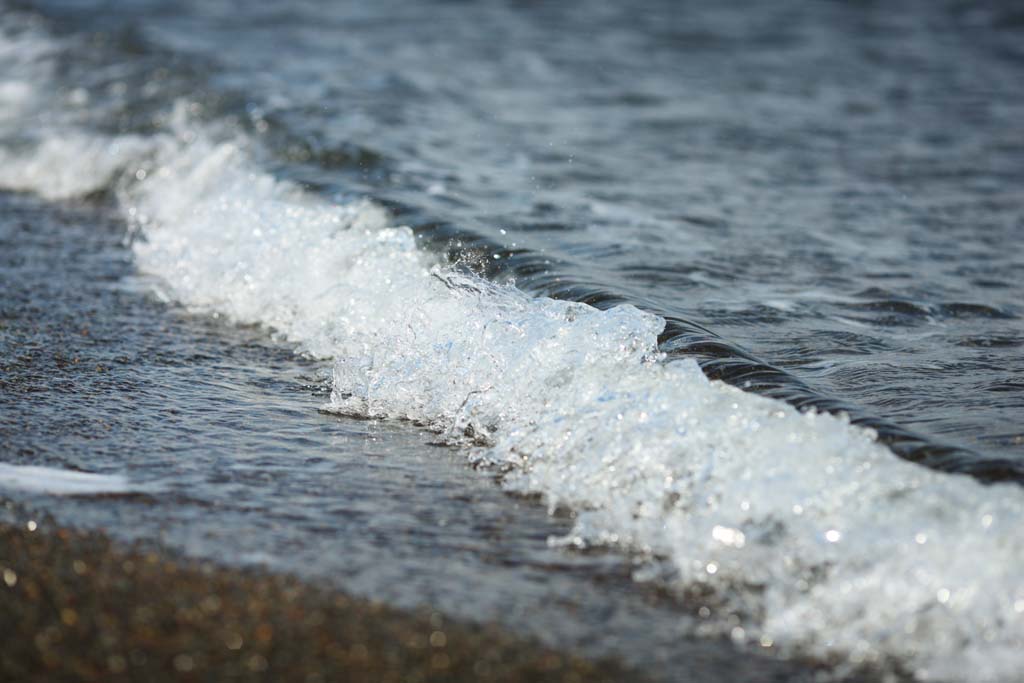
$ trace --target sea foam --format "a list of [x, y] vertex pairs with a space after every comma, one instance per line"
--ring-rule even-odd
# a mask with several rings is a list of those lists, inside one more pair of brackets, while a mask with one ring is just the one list
[[[239, 321], [261, 323], [333, 365], [332, 411], [365, 417], [410, 420], [436, 432], [475, 463], [496, 468], [511, 491], [543, 494], [549, 505], [574, 510], [573, 531], [555, 544], [618, 547], [644, 560], [636, 578], [663, 581], [706, 617], [703, 631], [730, 636], [738, 643], [832, 662], [837, 675], [867, 663], [905, 672], [921, 680], [1013, 682], [1024, 665], [1024, 537], [1019, 530], [1024, 494], [1016, 485], [985, 486], [969, 478], [937, 473], [901, 460], [843, 417], [807, 412], [707, 379], [692, 360], [665, 361], [656, 345], [664, 320], [627, 305], [603, 311], [581, 304], [533, 297], [510, 286], [485, 281], [418, 247], [415, 235], [370, 201], [336, 204], [273, 178], [256, 163], [255, 142], [192, 122], [183, 104], [168, 116], [164, 132], [143, 138], [98, 136], [79, 126], [39, 131], [33, 144], [5, 151], [5, 160], [31, 171], [0, 179], [7, 187], [58, 197], [116, 188], [125, 218], [142, 233], [132, 246], [139, 268], [160, 277], [172, 297], [195, 309], [223, 313]], [[61, 174], [69, 165], [93, 182], [72, 183]]]
[[36, 466], [19, 466], [0, 463], [0, 488], [55, 495], [77, 495], [122, 494], [138, 490], [124, 475], [106, 475]]

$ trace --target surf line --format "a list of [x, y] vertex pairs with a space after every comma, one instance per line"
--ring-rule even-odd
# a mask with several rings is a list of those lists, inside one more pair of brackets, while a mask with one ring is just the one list
[[492, 281], [500, 282], [514, 280], [516, 286], [528, 294], [582, 303], [604, 310], [626, 303], [663, 318], [667, 324], [658, 339], [659, 349], [669, 358], [694, 358], [709, 379], [717, 379], [741, 389], [786, 402], [803, 412], [811, 410], [833, 414], [845, 413], [853, 424], [873, 430], [878, 440], [900, 458], [940, 472], [968, 475], [984, 483], [1011, 482], [1024, 485], [1024, 462], [1004, 457], [984, 455], [968, 448], [935, 440], [877, 415], [853, 403], [826, 395], [791, 373], [768, 362], [695, 321], [671, 312], [649, 301], [619, 294], [602, 285], [568, 276], [573, 264], [528, 249], [505, 246], [479, 233], [429, 216], [400, 202], [373, 198], [394, 216], [413, 229], [419, 243], [427, 249], [444, 254], [449, 261]]

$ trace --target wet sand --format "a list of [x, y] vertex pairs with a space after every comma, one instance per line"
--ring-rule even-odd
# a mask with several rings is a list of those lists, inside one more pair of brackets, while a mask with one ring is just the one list
[[0, 681], [144, 680], [207, 681], [252, 680], [283, 681], [605, 681], [642, 680], [637, 674], [612, 661], [592, 662], [557, 652], [493, 626], [454, 622], [433, 611], [403, 612], [287, 576], [247, 569], [235, 569], [187, 559], [155, 546], [119, 545], [103, 534], [62, 527], [13, 508], [14, 523], [0, 523], [0, 632], [5, 636], [0, 658]]

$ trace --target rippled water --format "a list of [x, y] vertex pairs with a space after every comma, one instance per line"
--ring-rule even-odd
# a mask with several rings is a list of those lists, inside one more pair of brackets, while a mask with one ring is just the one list
[[[312, 2], [241, 9], [231, 2], [151, 4], [42, 3], [68, 28], [101, 30], [101, 40], [140, 51], [142, 59], [101, 74], [77, 74], [88, 85], [142, 85], [151, 107], [184, 93], [246, 119], [268, 139], [285, 172], [330, 193], [371, 194], [510, 245], [534, 248], [572, 263], [567, 276], [607, 287], [693, 319], [776, 364], [790, 367], [825, 393], [850, 399], [900, 423], [981, 451], [1021, 457], [1021, 298], [1024, 163], [1018, 123], [1024, 116], [1021, 19], [1005, 3], [772, 3], [770, 8], [730, 2], [707, 8], [672, 2], [625, 6], [618, 3], [546, 4], [376, 3], [372, 6]], [[147, 111], [135, 93], [122, 99], [118, 124], [144, 124]], [[157, 48], [167, 50], [202, 76], [168, 69]]]
[[[204, 441], [146, 442], [137, 483], [171, 488], [147, 495], [191, 511], [172, 491], [193, 481], [218, 516], [204, 533], [232, 527], [233, 492], [252, 478], [272, 476], [281, 492], [261, 494], [258, 509], [342, 530], [345, 522], [311, 513], [325, 498], [305, 494], [327, 453], [350, 452], [355, 463], [381, 453], [365, 512], [391, 509], [390, 463], [414, 479], [438, 466], [423, 439], [459, 446], [456, 457], [500, 472], [501, 485], [574, 511], [564, 524], [529, 511], [515, 523], [555, 532], [569, 548], [615, 547], [641, 559], [642, 576], [717, 611], [707, 626], [688, 625], [671, 599], [661, 605], [666, 632], [711, 633], [849, 668], [870, 662], [920, 678], [1008, 680], [1019, 663], [1024, 587], [1013, 570], [1023, 556], [1020, 488], [930, 472], [892, 455], [994, 479], [1023, 480], [1021, 251], [1024, 157], [1017, 133], [1024, 114], [1020, 17], [998, 3], [717, 5], [512, 4], [384, 3], [361, 7], [312, 2], [241, 10], [235, 3], [45, 3], [7, 18], [0, 92], [0, 185], [53, 199], [88, 198], [118, 211], [132, 229], [131, 259], [113, 279], [121, 281], [137, 268], [151, 277], [138, 286], [202, 312], [256, 325], [243, 340], [238, 329], [189, 316], [187, 349], [197, 326], [215, 325], [213, 348], [181, 363], [170, 399], [183, 432], [233, 429], [210, 460]], [[304, 382], [337, 414], [409, 420], [437, 436], [397, 426], [347, 427], [281, 400]], [[232, 406], [235, 384], [191, 387], [207, 364], [222, 370], [238, 353], [263, 390]], [[832, 416], [811, 414], [704, 379], [706, 374], [801, 407], [844, 408], [882, 438]], [[126, 464], [124, 448], [113, 446], [53, 463], [116, 472]], [[526, 573], [549, 555], [587, 564], [587, 555], [531, 545], [550, 532], [524, 531]], [[351, 560], [369, 569], [386, 564], [372, 534]], [[292, 535], [298, 558], [317, 554], [315, 530]], [[543, 598], [575, 590], [542, 569]], [[266, 342], [268, 330], [308, 355], [303, 361]], [[200, 552], [214, 548], [193, 531], [176, 539]], [[518, 569], [507, 597], [533, 591]], [[139, 403], [133, 419], [154, 419], [159, 407]], [[436, 476], [460, 482], [468, 473], [445, 465]], [[427, 559], [419, 554], [395, 570], [401, 578]], [[423, 509], [450, 510], [452, 503], [428, 496]], [[597, 305], [533, 298], [540, 293]]]

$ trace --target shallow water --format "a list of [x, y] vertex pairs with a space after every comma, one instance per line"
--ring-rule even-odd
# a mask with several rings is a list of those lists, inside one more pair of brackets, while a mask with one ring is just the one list
[[[609, 638], [626, 638], [644, 619], [662, 619], [654, 649], [637, 648], [641, 659], [687, 658], [675, 634], [726, 636], [748, 646], [828, 662], [835, 675], [876, 664], [923, 680], [1012, 680], [1021, 649], [1024, 586], [1014, 570], [1024, 556], [1016, 521], [1024, 508], [1019, 485], [985, 486], [896, 459], [1021, 483], [1021, 199], [1016, 191], [1024, 174], [1015, 124], [1023, 110], [1018, 20], [1000, 5], [724, 5], [712, 11], [674, 5], [376, 5], [371, 9], [303, 2], [285, 9], [246, 9], [227, 3], [103, 5], [41, 2], [37, 10], [8, 15], [0, 45], [0, 185], [49, 199], [91, 199], [131, 227], [129, 250], [105, 250], [103, 259], [120, 264], [115, 291], [144, 302], [148, 290], [191, 313], [150, 304], [137, 320], [93, 314], [110, 338], [170, 317], [182, 356], [164, 369], [169, 394], [104, 383], [103, 373], [76, 378], [114, 395], [96, 407], [174, 438], [139, 437], [115, 420], [71, 421], [100, 446], [79, 452], [59, 439], [4, 462], [74, 466], [95, 473], [129, 471], [142, 496], [170, 519], [168, 535], [196, 552], [243, 560], [252, 552], [286, 553], [330, 574], [317, 538], [405, 505], [392, 492], [430, 473], [446, 486], [468, 486], [470, 461], [491, 475], [478, 475], [496, 515], [514, 514], [523, 542], [516, 549], [542, 589], [537, 604], [574, 594], [578, 581], [563, 581], [563, 564], [581, 564], [584, 584], [605, 573], [619, 577], [628, 616]], [[420, 567], [440, 567], [447, 556], [411, 555], [407, 565], [380, 553], [381, 538], [357, 540], [341, 566], [351, 585], [395, 601], [451, 584], [444, 571], [430, 572], [408, 594], [380, 588], [381, 566], [395, 566], [394, 587]], [[321, 470], [343, 455], [374, 493], [341, 514], [305, 527], [272, 520], [317, 518], [332, 491]], [[448, 521], [451, 501], [429, 494], [415, 514], [383, 526], [428, 539], [427, 548], [458, 544], [463, 532]], [[503, 606], [535, 592], [529, 580], [483, 590], [494, 602], [456, 599], [472, 616], [504, 612]], [[522, 617], [525, 627], [591, 641], [590, 618]], [[571, 517], [550, 519], [534, 507], [513, 513], [490, 477], [515, 494], [538, 494]], [[125, 371], [163, 355], [168, 340], [126, 337]], [[786, 404], [708, 380], [704, 373], [800, 406], [844, 407], [856, 418], [799, 412]], [[254, 481], [267, 482], [256, 521], [236, 496]], [[710, 618], [696, 625], [675, 602], [696, 594]], [[62, 502], [109, 521], [120, 503]], [[112, 266], [83, 258], [81, 278], [100, 278]], [[626, 588], [630, 573], [676, 598]], [[20, 406], [25, 435], [49, 421]], [[470, 563], [467, 573], [486, 584], [495, 570]], [[482, 554], [493, 553], [493, 527], [485, 523]], [[11, 238], [15, 263], [31, 241]], [[652, 600], [655, 617], [635, 606], [640, 594]], [[46, 354], [66, 339], [35, 340]], [[264, 538], [262, 551], [237, 538]], [[194, 514], [196, 490], [209, 509]]]

